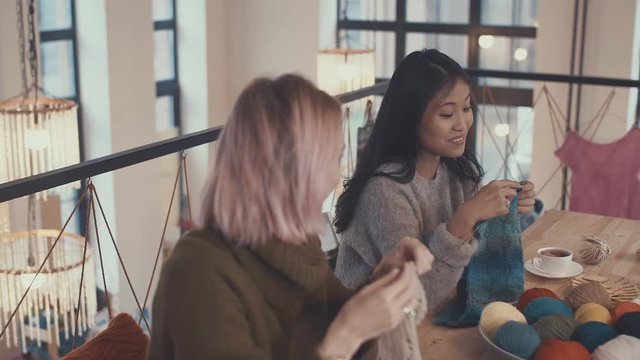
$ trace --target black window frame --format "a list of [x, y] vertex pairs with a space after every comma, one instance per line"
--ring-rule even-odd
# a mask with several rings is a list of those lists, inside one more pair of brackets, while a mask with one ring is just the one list
[[[75, 90], [74, 95], [63, 99], [73, 100], [80, 108], [81, 99], [80, 94], [80, 80], [77, 42], [77, 27], [76, 0], [68, 0], [71, 12], [70, 15], [71, 18], [70, 27], [66, 29], [46, 30], [39, 30], [39, 42], [38, 47], [41, 58], [44, 55], [42, 49], [44, 44], [48, 42], [63, 41], [69, 41], [72, 47], [73, 61], [74, 84]], [[85, 160], [84, 148], [83, 129], [82, 113], [79, 110], [77, 115], [78, 123], [78, 129], [80, 162]], [[40, 10], [40, 2], [38, 2], [38, 7]], [[39, 18], [38, 23], [40, 28]], [[44, 84], [41, 86], [44, 88]]]
[[[42, 50], [44, 45], [48, 42], [63, 41], [70, 41], [72, 48], [74, 83], [75, 90], [73, 96], [62, 98], [74, 101], [80, 110], [81, 104], [81, 97], [79, 65], [78, 53], [76, 0], [68, 0], [70, 8], [70, 25], [68, 29], [40, 30], [40, 20], [38, 17], [38, 28], [39, 38], [38, 49], [40, 58], [39, 63], [43, 64], [42, 58], [44, 54]], [[84, 129], [82, 113], [79, 109], [77, 115], [78, 142], [79, 146], [79, 160], [81, 163], [85, 161], [85, 145], [83, 127]], [[78, 213], [75, 219], [75, 224], [82, 233], [83, 227], [86, 222], [88, 202], [84, 201], [80, 204]], [[86, 187], [86, 180], [81, 180], [81, 188], [73, 192], [73, 201], [78, 202], [82, 189]], [[40, 1], [38, 1], [38, 12], [41, 8]], [[43, 83], [41, 88], [46, 91]], [[41, 66], [40, 71], [45, 67]]]
[[171, 19], [153, 21], [154, 32], [170, 30], [173, 32], [173, 41], [174, 47], [173, 51], [174, 69], [174, 75], [173, 79], [156, 81], [156, 99], [165, 96], [171, 96], [173, 99], [173, 117], [174, 121], [173, 126], [178, 129], [179, 134], [182, 134], [181, 126], [180, 107], [180, 93], [179, 82], [177, 40], [177, 19], [176, 15], [177, 11], [176, 6], [176, 0], [171, 0], [173, 10]]
[[[350, 0], [337, 0], [337, 34], [344, 30], [354, 30], [380, 32], [380, 31], [393, 32], [395, 36], [395, 68], [405, 56], [406, 50], [406, 39], [408, 33], [416, 33], [446, 35], [468, 35], [467, 59], [468, 69], [477, 69], [479, 65], [480, 53], [478, 40], [481, 35], [487, 35], [535, 39], [537, 35], [537, 28], [533, 26], [521, 26], [487, 25], [481, 23], [482, 9], [482, 0], [469, 0], [469, 24], [422, 22], [408, 22], [406, 16], [407, 0], [396, 0], [396, 17], [395, 21], [385, 20], [353, 20], [343, 19], [341, 10], [345, 2]], [[495, 94], [496, 106], [519, 106], [532, 107], [533, 97], [533, 89], [492, 86], [487, 87]], [[482, 97], [479, 87], [473, 86], [476, 90], [475, 97], [477, 103], [481, 105]], [[376, 78], [376, 83], [390, 80], [385, 78]], [[472, 84], [477, 86], [478, 78], [471, 78]], [[341, 45], [341, 37], [337, 36], [337, 46]]]

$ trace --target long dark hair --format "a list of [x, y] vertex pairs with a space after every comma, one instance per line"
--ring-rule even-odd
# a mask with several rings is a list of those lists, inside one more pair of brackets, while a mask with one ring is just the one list
[[[345, 182], [345, 189], [337, 201], [335, 225], [338, 233], [345, 231], [353, 218], [359, 198], [368, 180], [375, 176], [385, 176], [401, 183], [408, 183], [415, 177], [416, 163], [421, 147], [418, 136], [418, 127], [428, 104], [442, 94], [450, 91], [459, 79], [469, 83], [468, 76], [457, 62], [435, 49], [413, 52], [405, 57], [393, 74], [379, 110], [372, 133], [357, 164], [353, 176]], [[451, 171], [461, 177], [472, 180], [476, 186], [485, 174], [467, 140], [463, 156], [456, 158], [441, 158], [444, 165]], [[391, 172], [378, 172], [379, 166], [389, 161], [401, 165], [399, 170]], [[472, 102], [474, 117], [476, 113], [474, 103]]]

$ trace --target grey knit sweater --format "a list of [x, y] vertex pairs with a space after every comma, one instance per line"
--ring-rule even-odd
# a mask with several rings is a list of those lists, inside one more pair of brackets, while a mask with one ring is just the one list
[[[364, 189], [358, 202], [354, 216], [348, 228], [342, 233], [336, 268], [336, 276], [348, 287], [355, 288], [366, 282], [372, 270], [403, 236], [408, 236], [418, 238], [425, 243], [435, 258], [431, 271], [421, 277], [421, 281], [424, 287], [430, 312], [438, 308], [442, 302], [452, 294], [467, 264], [477, 248], [477, 241], [466, 242], [453, 236], [447, 231], [446, 227], [456, 208], [472, 195], [474, 191], [473, 182], [464, 180], [448, 170], [441, 164], [437, 170], [435, 179], [431, 180], [416, 175], [410, 183], [402, 184], [386, 177], [377, 176], [370, 179]], [[388, 163], [381, 166], [379, 170], [388, 172], [398, 169], [400, 165]]]

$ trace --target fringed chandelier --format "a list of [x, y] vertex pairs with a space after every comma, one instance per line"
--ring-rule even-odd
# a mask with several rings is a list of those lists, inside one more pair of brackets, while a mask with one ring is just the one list
[[[10, 181], [38, 174], [77, 163], [79, 162], [79, 146], [77, 120], [77, 106], [73, 101], [62, 99], [28, 97], [8, 100], [0, 103], [0, 171], [6, 174], [4, 181]], [[67, 185], [67, 187], [79, 188], [79, 182]], [[46, 198], [46, 191], [35, 196]]]
[[[36, 8], [33, 0], [28, 0], [28, 53], [25, 52], [25, 38], [23, 20], [22, 0], [16, 0], [17, 23], [22, 82], [22, 94], [17, 97], [0, 102], [0, 174], [6, 174], [0, 180], [6, 182], [38, 174], [79, 162], [79, 148], [77, 114], [77, 106], [73, 101], [42, 96], [39, 84], [39, 73], [35, 22]], [[33, 82], [30, 87], [27, 77], [27, 62], [29, 66], [31, 78]], [[61, 188], [79, 187], [79, 183], [73, 183]], [[46, 192], [36, 195], [37, 198], [46, 197]]]
[[0, 203], [0, 240], [10, 232], [9, 216], [9, 212], [8, 203]]
[[[39, 344], [43, 342], [60, 344], [60, 333], [67, 340], [73, 335], [76, 318], [77, 301], [80, 299], [77, 322], [79, 331], [85, 331], [94, 325], [97, 303], [95, 293], [96, 285], [93, 256], [90, 250], [84, 254], [85, 238], [79, 235], [62, 233], [58, 242], [38, 275], [35, 276], [59, 234], [59, 230], [40, 230], [13, 233], [0, 239], [0, 324], [6, 325], [13, 312], [17, 311], [4, 335], [7, 346], [20, 346], [26, 353], [26, 337]], [[19, 301], [28, 289], [28, 293], [19, 307]], [[81, 288], [79, 287], [81, 275], [85, 277]], [[82, 275], [83, 260], [85, 264], [85, 271]], [[42, 327], [41, 317], [46, 321]], [[81, 289], [82, 296], [78, 295]]]

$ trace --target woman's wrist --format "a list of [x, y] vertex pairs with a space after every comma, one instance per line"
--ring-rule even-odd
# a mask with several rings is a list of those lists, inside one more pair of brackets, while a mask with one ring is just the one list
[[346, 360], [351, 358], [363, 341], [359, 340], [356, 332], [349, 328], [347, 323], [344, 318], [341, 311], [330, 325], [322, 341], [318, 347], [317, 352], [321, 359], [326, 360]]
[[469, 241], [472, 237], [474, 227], [477, 222], [476, 218], [472, 209], [469, 203], [465, 202], [458, 207], [454, 213], [451, 219], [447, 225], [447, 231], [452, 235], [460, 239]]

